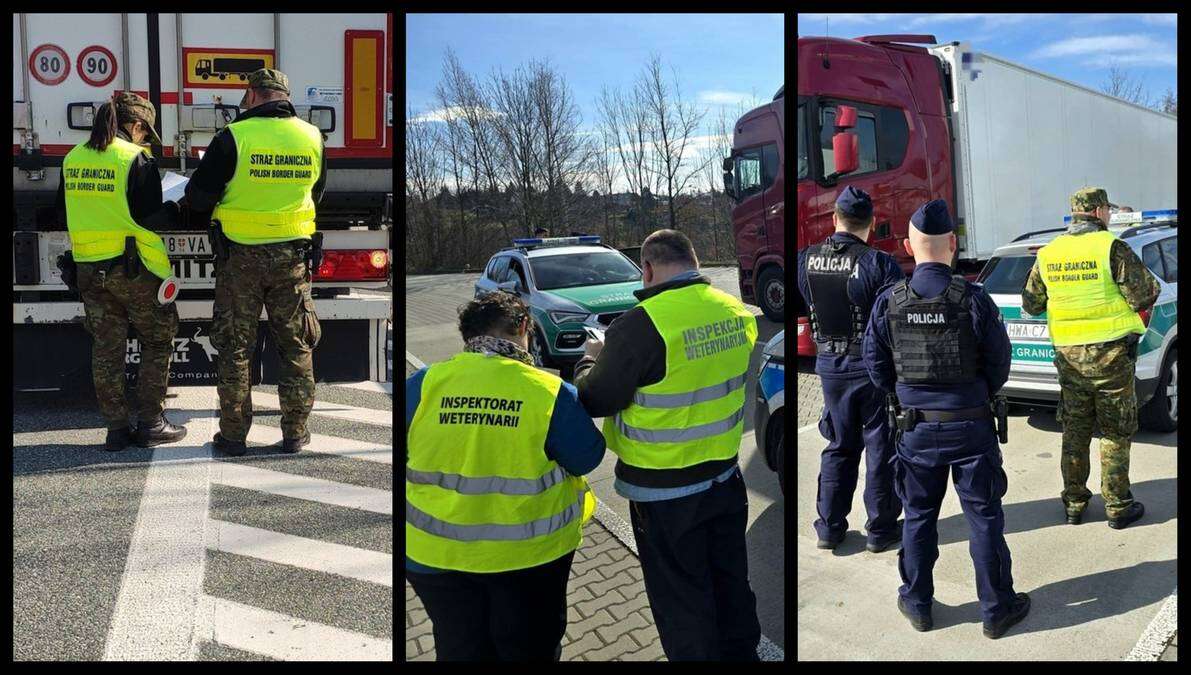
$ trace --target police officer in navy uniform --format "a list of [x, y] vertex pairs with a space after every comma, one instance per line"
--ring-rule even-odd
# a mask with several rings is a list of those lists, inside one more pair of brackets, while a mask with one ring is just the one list
[[835, 232], [823, 242], [800, 251], [797, 270], [797, 284], [809, 307], [811, 326], [818, 353], [815, 366], [824, 390], [824, 412], [818, 428], [829, 443], [822, 453], [817, 502], [818, 519], [814, 523], [820, 549], [833, 549], [844, 539], [857, 481], [861, 451], [867, 450], [867, 469], [864, 498], [867, 514], [867, 550], [880, 553], [901, 538], [901, 528], [897, 520], [901, 507], [893, 487], [892, 447], [882, 393], [870, 382], [861, 357], [861, 346], [872, 303], [880, 289], [905, 277], [892, 256], [865, 245], [873, 223], [873, 205], [868, 193], [848, 185], [837, 198], [833, 220]]
[[885, 392], [896, 390], [900, 411], [895, 451], [896, 487], [905, 511], [903, 544], [898, 556], [901, 579], [898, 608], [916, 630], [925, 631], [932, 627], [933, 567], [938, 555], [937, 520], [949, 478], [953, 481], [971, 531], [969, 543], [986, 637], [997, 639], [1029, 612], [1029, 596], [1013, 591], [1010, 553], [1004, 538], [1004, 517], [1001, 501], [1008, 486], [989, 401], [1008, 378], [1011, 349], [997, 306], [982, 288], [953, 275], [949, 265], [957, 244], [945, 201], [933, 200], [912, 215], [906, 249], [917, 261], [913, 277], [882, 290], [874, 305], [864, 341], [864, 363], [873, 382]]

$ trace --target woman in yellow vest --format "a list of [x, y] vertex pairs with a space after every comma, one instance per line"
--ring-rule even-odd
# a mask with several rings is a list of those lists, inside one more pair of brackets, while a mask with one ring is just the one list
[[760, 632], [755, 597], [749, 586], [745, 537], [748, 501], [737, 458], [743, 430], [747, 370], [758, 332], [756, 320], [738, 299], [714, 288], [698, 271], [698, 261], [689, 238], [677, 230], [658, 230], [647, 237], [641, 247], [644, 288], [634, 293], [641, 303], [619, 317], [606, 332], [607, 345], [590, 339], [585, 356], [576, 364], [575, 379], [583, 405], [592, 417], [603, 417], [608, 448], [617, 455], [615, 491], [628, 500], [646, 590], [664, 652], [669, 660], [756, 661]]
[[[70, 237], [73, 266], [68, 261], [64, 282], [73, 271], [85, 310], [84, 326], [93, 337], [92, 373], [100, 409], [107, 422], [106, 450], [119, 451], [132, 442], [145, 448], [183, 439], [187, 430], [168, 422], [163, 415], [173, 341], [179, 323], [175, 305], [158, 303], [158, 288], [172, 272], [164, 244], [154, 229], [167, 228], [177, 220], [178, 208], [174, 202], [162, 203], [161, 179], [154, 159], [142, 142], [162, 143], [154, 128], [155, 110], [151, 102], [129, 91], [116, 96], [97, 111], [89, 140], [71, 150], [64, 159], [57, 206], [65, 218]], [[134, 434], [129, 425], [129, 413], [124, 396], [128, 324], [136, 330], [140, 365], [138, 381], [139, 424]]]
[[466, 344], [464, 352], [415, 373], [406, 381], [406, 576], [432, 621], [437, 660], [463, 660], [558, 661], [566, 625], [566, 588], [574, 553], [581, 541], [581, 525], [594, 512], [595, 502], [582, 476], [601, 464], [605, 441], [579, 403], [575, 387], [536, 367], [527, 350], [531, 321], [527, 308], [518, 297], [498, 291], [469, 302], [460, 312], [460, 329]]

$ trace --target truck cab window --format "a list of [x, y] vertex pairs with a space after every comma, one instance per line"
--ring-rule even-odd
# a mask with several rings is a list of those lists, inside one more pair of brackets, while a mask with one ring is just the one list
[[[877, 162], [877, 141], [875, 116], [866, 111], [858, 111], [856, 126], [850, 130], [859, 137], [859, 162], [857, 170], [850, 175], [854, 176], [879, 170]], [[822, 119], [820, 136], [823, 161], [823, 174], [828, 175], [835, 172], [834, 154], [832, 144], [832, 138], [835, 132], [835, 108], [822, 108]]]
[[769, 144], [762, 147], [762, 176], [763, 188], [767, 189], [773, 185], [776, 179], [779, 169], [779, 156], [778, 149], [776, 144]]
[[796, 128], [797, 136], [797, 180], [802, 180], [808, 177], [809, 171], [809, 158], [805, 136], [806, 132], [805, 105], [799, 104], [797, 111], [797, 124]]
[[761, 148], [751, 148], [741, 151], [737, 157], [734, 174], [736, 178], [738, 195], [742, 200], [762, 190], [762, 153]]

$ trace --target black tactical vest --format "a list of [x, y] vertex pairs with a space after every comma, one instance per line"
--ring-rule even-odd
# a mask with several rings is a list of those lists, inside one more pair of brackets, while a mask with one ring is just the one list
[[970, 297], [966, 292], [966, 280], [957, 275], [952, 278], [945, 292], [936, 298], [924, 299], [910, 287], [908, 278], [898, 282], [892, 290], [887, 312], [888, 324], [891, 334], [896, 372], [899, 382], [907, 384], [955, 384], [975, 381], [980, 374], [980, 362], [970, 311]]
[[871, 248], [861, 242], [841, 242], [829, 240], [809, 248], [806, 258], [806, 269], [808, 290], [809, 318], [812, 335], [820, 353], [860, 356], [862, 340], [866, 325], [867, 316], [863, 309], [853, 303], [847, 292], [848, 279], [857, 274], [859, 260]]

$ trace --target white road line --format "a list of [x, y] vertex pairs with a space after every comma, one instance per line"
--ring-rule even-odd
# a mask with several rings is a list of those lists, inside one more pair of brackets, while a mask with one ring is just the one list
[[393, 655], [392, 641], [353, 631], [338, 628], [253, 607], [225, 599], [202, 595], [199, 612], [210, 618], [201, 637], [225, 646], [288, 661], [392, 661]]
[[818, 423], [812, 423], [799, 428], [797, 431], [797, 434], [800, 435], [805, 432], [818, 427]]
[[[622, 518], [614, 511], [601, 501], [597, 500], [597, 507], [593, 517], [599, 522], [618, 540], [630, 550], [634, 556], [639, 556], [635, 539], [631, 525]], [[784, 651], [762, 634], [757, 650], [759, 656], [762, 661], [784, 661]]]
[[363, 382], [343, 383], [335, 383], [330, 386], [349, 388], [367, 391], [386, 393], [392, 395], [393, 393], [393, 382], [361, 381]]
[[[209, 505], [210, 445], [177, 445], [157, 447], [152, 456], [115, 608], [106, 638], [103, 660], [167, 661], [194, 660], [195, 599], [201, 594], [206, 560], [204, 531]], [[212, 437], [216, 424], [214, 418], [194, 418], [188, 425], [188, 436], [182, 442], [204, 443]], [[171, 460], [189, 459], [193, 461], [160, 461], [167, 457]]]
[[217, 462], [211, 473], [211, 482], [271, 494], [389, 515], [393, 515], [393, 492], [357, 486], [321, 479], [268, 470], [236, 462]]
[[1128, 661], [1157, 661], [1178, 629], [1177, 620], [1177, 586], [1164, 603], [1155, 617], [1147, 627], [1135, 646], [1124, 659]]
[[[388, 410], [379, 410], [317, 400], [313, 404], [312, 414], [354, 422], [389, 427], [393, 427], [393, 412]], [[280, 404], [278, 396], [271, 393], [253, 391], [252, 398], [254, 407], [265, 407], [280, 410]]]
[[[304, 447], [302, 452], [311, 452], [321, 454], [329, 454], [378, 463], [392, 465], [392, 446], [361, 441], [335, 436], [311, 433], [311, 443]], [[278, 443], [281, 438], [280, 430], [274, 427], [268, 427], [261, 425], [255, 425], [250, 429], [247, 440], [252, 442], [270, 445]]]
[[393, 560], [390, 554], [282, 533], [219, 520], [211, 519], [207, 529], [207, 547], [212, 549], [280, 564], [342, 576], [389, 587], [393, 586]]
[[416, 369], [421, 369], [426, 367], [426, 364], [419, 359], [407, 350], [406, 353], [406, 360], [408, 364], [412, 366]]

